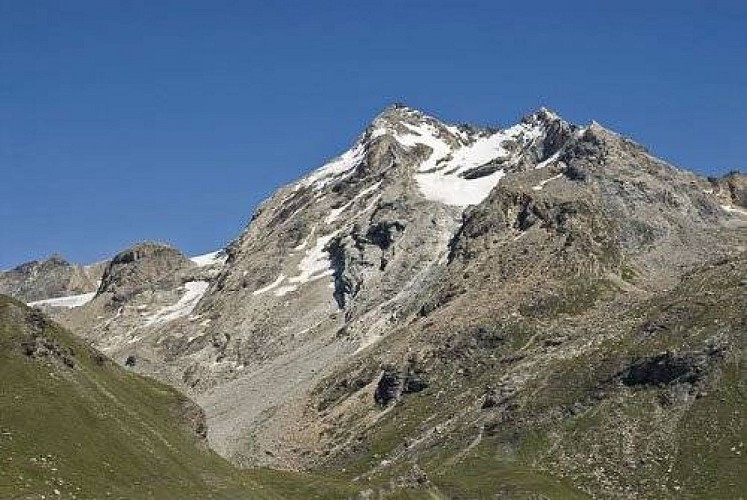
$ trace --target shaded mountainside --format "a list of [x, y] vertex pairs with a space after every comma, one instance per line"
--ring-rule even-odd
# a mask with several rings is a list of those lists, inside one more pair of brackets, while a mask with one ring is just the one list
[[[293, 477], [272, 472], [248, 474], [238, 471], [206, 447], [204, 415], [199, 407], [170, 387], [126, 371], [52, 322], [39, 312], [5, 296], [0, 296], [0, 408], [0, 497], [5, 498], [236, 498], [311, 498], [319, 492], [318, 480], [311, 477]], [[325, 491], [335, 491], [334, 480], [324, 480]]]
[[410, 108], [394, 105], [376, 118], [347, 152], [295, 183], [282, 188], [258, 208], [244, 232], [222, 253], [190, 260], [164, 245], [141, 245], [114, 257], [93, 300], [77, 308], [49, 308], [56, 318], [118, 361], [187, 391], [205, 410], [210, 446], [238, 465], [341, 473], [372, 498], [391, 495], [471, 498], [502, 494], [509, 496], [698, 496], [712, 491], [728, 497], [746, 488], [737, 472], [744, 468], [745, 300], [747, 217], [744, 201], [744, 173], [709, 180], [656, 159], [643, 147], [595, 123], [580, 127], [543, 108], [505, 129], [450, 125]]

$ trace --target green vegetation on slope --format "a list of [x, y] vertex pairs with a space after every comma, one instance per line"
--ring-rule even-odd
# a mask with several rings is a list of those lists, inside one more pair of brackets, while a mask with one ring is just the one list
[[185, 497], [223, 498], [236, 496], [245, 486], [230, 466], [207, 450], [185, 420], [186, 413], [194, 409], [189, 401], [171, 388], [123, 370], [38, 313], [10, 299], [0, 297], [0, 451], [0, 498], [31, 497], [35, 494], [81, 498], [126, 497], [154, 498]]
[[209, 450], [197, 433], [201, 430], [201, 412], [193, 403], [172, 388], [122, 369], [40, 314], [9, 298], [0, 295], [0, 498], [113, 498], [320, 498], [328, 494], [341, 498], [348, 492], [329, 480], [311, 476], [270, 471], [239, 471]]

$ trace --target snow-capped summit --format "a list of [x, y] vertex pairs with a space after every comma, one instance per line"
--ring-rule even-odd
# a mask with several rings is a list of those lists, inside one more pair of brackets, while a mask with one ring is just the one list
[[[392, 105], [375, 118], [349, 149], [296, 182], [281, 188], [258, 208], [247, 227], [225, 251], [188, 258], [174, 249], [142, 245], [116, 256], [107, 267], [98, 296], [89, 303], [78, 297], [56, 302], [61, 318], [118, 361], [137, 356], [137, 368], [189, 389], [206, 410], [212, 447], [242, 465], [303, 464], [309, 443], [318, 443], [320, 428], [342, 425], [351, 429], [364, 420], [346, 412], [353, 407], [373, 423], [378, 417], [359, 401], [369, 401], [384, 363], [408, 363], [424, 353], [438, 361], [442, 349], [450, 350], [449, 359], [464, 360], [466, 369], [505, 366], [490, 356], [471, 366], [468, 358], [484, 344], [491, 349], [519, 347], [521, 352], [507, 351], [506, 366], [521, 365], [521, 376], [509, 382], [520, 390], [533, 370], [552, 361], [540, 357], [555, 350], [559, 337], [579, 336], [573, 354], [593, 348], [587, 333], [567, 322], [558, 324], [559, 334], [542, 343], [531, 340], [545, 331], [544, 309], [555, 307], [585, 284], [604, 279], [603, 288], [583, 291], [582, 304], [562, 305], [571, 310], [614, 288], [634, 293], [659, 287], [657, 279], [636, 288], [625, 281], [639, 270], [656, 269], [661, 280], [670, 280], [688, 266], [737, 244], [714, 234], [740, 224], [745, 200], [743, 178], [733, 178], [719, 185], [667, 166], [628, 140], [594, 125], [579, 128], [544, 107], [508, 127], [497, 129], [453, 125], [403, 105]], [[332, 410], [317, 413], [321, 393]], [[506, 330], [503, 326], [526, 320], [518, 330]], [[468, 377], [458, 376], [441, 387], [445, 389]], [[251, 447], [242, 439], [252, 435]]]
[[[374, 119], [349, 150], [312, 173], [301, 181], [300, 185], [317, 189], [349, 179], [354, 173], [391, 176], [405, 175], [416, 181], [420, 195], [426, 199], [457, 207], [464, 207], [481, 202], [507, 172], [520, 170], [549, 158], [569, 139], [572, 132], [577, 129], [561, 119], [557, 114], [544, 108], [524, 118], [516, 125], [500, 130], [496, 130], [448, 124], [417, 110], [399, 104], [388, 107]], [[406, 163], [411, 167], [405, 171], [390, 167]]]

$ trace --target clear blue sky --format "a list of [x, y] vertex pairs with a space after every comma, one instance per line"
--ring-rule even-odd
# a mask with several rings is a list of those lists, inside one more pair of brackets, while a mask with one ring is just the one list
[[747, 120], [747, 2], [670, 0], [613, 2], [380, 0], [376, 1], [213, 1], [0, 0], [0, 269], [58, 252], [78, 263], [102, 259], [135, 242], [148, 239], [170, 242], [191, 255], [220, 247], [240, 232], [257, 203], [278, 187], [344, 150], [371, 118], [390, 102], [401, 101], [452, 122], [505, 125], [544, 104], [570, 120], [583, 123], [594, 119], [628, 135], [674, 163], [706, 174], [745, 168], [745, 124]]

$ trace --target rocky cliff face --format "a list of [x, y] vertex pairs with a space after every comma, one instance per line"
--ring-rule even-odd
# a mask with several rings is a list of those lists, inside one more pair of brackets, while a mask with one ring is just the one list
[[[59, 312], [57, 317], [119, 360], [188, 390], [206, 410], [211, 446], [241, 465], [346, 468], [372, 484], [398, 478], [416, 488], [429, 483], [422, 472], [404, 474], [413, 463], [448, 477], [458, 464], [479, 460], [485, 453], [575, 478], [585, 491], [626, 494], [627, 473], [595, 474], [597, 468], [625, 471], [625, 462], [646, 454], [637, 438], [654, 426], [663, 439], [687, 423], [697, 391], [714, 391], [739, 355], [739, 317], [746, 238], [742, 174], [711, 181], [678, 169], [651, 156], [644, 148], [595, 123], [580, 128], [543, 109], [502, 130], [449, 125], [410, 108], [394, 105], [374, 120], [349, 151], [293, 184], [281, 188], [256, 211], [247, 229], [225, 250], [225, 256], [192, 262], [171, 248], [149, 245], [122, 253], [109, 264], [96, 297], [88, 305]], [[672, 313], [689, 300], [700, 300], [693, 283], [701, 283], [718, 301], [723, 320], [715, 330], [703, 317]], [[581, 451], [573, 442], [574, 426], [588, 425], [608, 438], [610, 450]], [[600, 407], [620, 415], [630, 409], [625, 400], [632, 398], [658, 416], [655, 420], [593, 420]], [[654, 481], [662, 466], [649, 466], [641, 480]], [[655, 398], [671, 398], [677, 404], [653, 407]], [[536, 437], [554, 451], [531, 448]], [[670, 473], [661, 492], [677, 485]], [[622, 455], [616, 442], [633, 439]], [[557, 384], [565, 379], [573, 383], [562, 393]], [[690, 336], [670, 335], [687, 328]], [[647, 491], [638, 482], [630, 491]]]
[[722, 206], [731, 211], [743, 212], [747, 205], [747, 175], [736, 172], [732, 172], [721, 178], [709, 178], [712, 187], [707, 191], [712, 193], [722, 202]]

